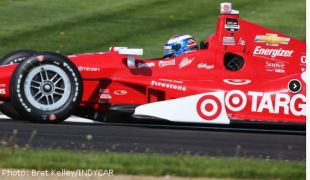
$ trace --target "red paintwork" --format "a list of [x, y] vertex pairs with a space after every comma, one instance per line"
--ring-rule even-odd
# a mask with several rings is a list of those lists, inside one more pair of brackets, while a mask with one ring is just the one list
[[[280, 107], [278, 112], [274, 112], [279, 101], [284, 101], [286, 100], [277, 95], [293, 97], [299, 94], [304, 98], [306, 95], [306, 84], [301, 78], [301, 74], [305, 69], [305, 63], [302, 62], [302, 57], [306, 55], [306, 47], [305, 43], [288, 36], [240, 19], [238, 15], [220, 15], [215, 33], [205, 40], [209, 43], [209, 48], [181, 55], [180, 57], [164, 59], [163, 61], [168, 62], [174, 59], [176, 65], [168, 65], [164, 67], [159, 67], [161, 60], [136, 60], [136, 69], [129, 69], [127, 66], [127, 56], [121, 55], [117, 52], [113, 51], [103, 53], [83, 54], [67, 56], [79, 69], [83, 78], [84, 90], [83, 99], [81, 103], [81, 107], [87, 106], [96, 111], [106, 111], [108, 106], [99, 104], [109, 101], [109, 105], [126, 104], [144, 104], [152, 102], [177, 98], [207, 92], [224, 91], [227, 93], [233, 90], [240, 90], [246, 95], [247, 99], [246, 107], [240, 111], [233, 111], [226, 107], [229, 118], [244, 120], [256, 120], [305, 123], [306, 120], [305, 115], [297, 115], [292, 112], [292, 106], [296, 111], [301, 112], [301, 108], [305, 108], [305, 100], [299, 97], [291, 106], [287, 105], [287, 109]], [[245, 65], [241, 70], [234, 72], [226, 70], [224, 66], [224, 55], [229, 52], [240, 55], [245, 59]], [[256, 35], [266, 35], [266, 33], [276, 34], [280, 37], [290, 38], [289, 43], [276, 46], [271, 46], [264, 43], [254, 42]], [[233, 33], [235, 40], [235, 45], [223, 45], [222, 40], [224, 36], [230, 36], [233, 34], [224, 28], [226, 18], [231, 18], [238, 19], [240, 26], [238, 31]], [[262, 97], [258, 97], [257, 103], [252, 102], [254, 96], [247, 95], [249, 91], [267, 93], [271, 93], [272, 107], [264, 107], [261, 113], [252, 110], [261, 103]], [[0, 83], [7, 85], [5, 87], [7, 94], [0, 96], [2, 100], [9, 98], [9, 83], [10, 77], [17, 65], [0, 66]], [[268, 55], [253, 55], [255, 48], [259, 47], [267, 49], [280, 49], [294, 51], [290, 57], [272, 57]], [[294, 94], [288, 91], [288, 82], [293, 79], [298, 79], [302, 84], [302, 89], [298, 94]], [[282, 64], [282, 73], [273, 71], [267, 71], [266, 67], [266, 63], [278, 63]], [[240, 85], [233, 85], [225, 83], [223, 79], [233, 79], [250, 80], [250, 84]], [[162, 87], [154, 86], [154, 81], [164, 83], [180, 86], [178, 90]], [[180, 63], [185, 58], [194, 59], [190, 64], [180, 69], [179, 67]], [[142, 63], [154, 63], [154, 67], [144, 68], [137, 68]], [[201, 63], [209, 65], [204, 68], [196, 67]], [[176, 82], [166, 82], [171, 80]]]

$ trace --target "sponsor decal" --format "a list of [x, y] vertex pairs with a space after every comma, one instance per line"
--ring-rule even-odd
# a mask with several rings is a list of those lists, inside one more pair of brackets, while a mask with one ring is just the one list
[[0, 95], [5, 95], [6, 93], [6, 89], [4, 88], [0, 88]]
[[[282, 113], [286, 115], [302, 116], [306, 116], [306, 97], [301, 94], [297, 94], [291, 97], [287, 94], [279, 93], [275, 93], [273, 96], [272, 93], [268, 93], [249, 91], [245, 93], [239, 90], [233, 90], [228, 92], [225, 96], [225, 102], [226, 108], [232, 111], [237, 112], [243, 111], [249, 105], [252, 112], [262, 113], [263, 111], [267, 111], [272, 114], [278, 114]], [[202, 97], [197, 101], [197, 105], [196, 107], [198, 115], [202, 118], [206, 120], [213, 120], [217, 118], [220, 114], [222, 107], [219, 99], [215, 96], [207, 95]]]
[[245, 94], [238, 90], [234, 90], [229, 92], [228, 92], [225, 97], [225, 101], [226, 107], [232, 111], [239, 111], [243, 110], [246, 106], [246, 101], [247, 99]]
[[224, 92], [209, 92], [211, 93], [206, 93], [188, 96], [180, 98], [173, 99], [162, 101], [146, 104], [139, 106], [135, 109], [135, 115], [140, 115], [156, 117], [167, 120], [175, 122], [190, 122], [192, 123], [197, 122], [202, 123], [225, 124], [229, 124], [230, 122], [229, 118], [228, 118], [224, 104]]
[[232, 10], [232, 4], [228, 2], [224, 2], [220, 4], [220, 10], [221, 14], [235, 14], [235, 10]]
[[306, 97], [302, 94], [298, 94], [274, 93], [275, 92], [268, 93], [253, 91], [243, 91], [235, 89], [227, 92], [212, 92], [195, 95], [174, 99], [163, 101], [142, 105], [136, 108], [135, 115], [146, 115], [166, 119], [170, 121], [181, 122], [193, 122], [212, 123], [229, 124], [229, 120], [227, 114], [234, 112], [244, 113], [244, 111], [250, 112], [256, 114], [266, 115], [266, 113], [277, 115], [298, 116], [306, 116]]
[[155, 63], [151, 62], [152, 63], [140, 63], [138, 64], [138, 68], [150, 68], [155, 66]]
[[212, 64], [210, 65], [206, 63], [201, 63], [197, 65], [197, 68], [202, 69], [204, 69], [209, 70], [214, 69], [215, 66]]
[[245, 79], [224, 79], [223, 82], [224, 82], [231, 85], [245, 85], [251, 83], [251, 80]]
[[235, 45], [235, 38], [232, 36], [223, 36], [222, 43], [224, 45]]
[[290, 39], [291, 38], [280, 37], [276, 34], [272, 34], [266, 33], [266, 35], [256, 35], [255, 39], [253, 40], [257, 43], [266, 43], [267, 46], [279, 46], [277, 45], [281, 44], [287, 45], [289, 43]]
[[285, 64], [281, 62], [274, 62], [266, 61], [265, 65], [266, 71], [280, 73], [285, 73]]
[[159, 61], [159, 67], [161, 68], [167, 66], [175, 65], [175, 59], [167, 61]]
[[249, 91], [245, 95], [245, 93], [239, 90], [234, 90], [227, 93], [225, 97], [225, 103], [228, 109], [232, 111], [242, 111], [246, 106], [248, 102], [251, 102], [251, 111], [260, 113], [265, 110], [273, 114], [278, 114], [282, 113], [287, 115], [292, 114], [296, 116], [306, 116], [306, 97], [302, 94], [297, 94], [291, 97], [287, 94], [279, 93], [268, 93]]
[[253, 52], [253, 55], [258, 55], [269, 56], [273, 58], [278, 57], [278, 56], [281, 57], [292, 57], [292, 54], [295, 52], [292, 50], [285, 50], [281, 48], [279, 49], [271, 49], [263, 48], [260, 46], [256, 46]]
[[167, 82], [161, 82], [155, 81], [151, 81], [151, 86], [160, 87], [168, 89], [176, 90], [181, 91], [185, 91], [187, 90], [186, 86], [182, 85], [178, 85]]
[[105, 100], [113, 98], [110, 96], [112, 95], [106, 94], [101, 94], [100, 96], [100, 100]]
[[300, 61], [301, 72], [305, 72], [306, 70], [306, 56], [301, 56]]
[[115, 90], [114, 93], [116, 95], [126, 95], [127, 93], [127, 91], [125, 90]]
[[225, 4], [222, 9], [224, 10], [222, 11], [229, 12], [231, 10], [229, 5], [227, 4]]
[[300, 61], [302, 64], [306, 64], [306, 56], [301, 56]]
[[[272, 114], [278, 114], [282, 113], [286, 115], [302, 116], [306, 116], [306, 97], [302, 94], [296, 94], [291, 97], [287, 94], [279, 93], [265, 93], [261, 92], [249, 91], [246, 93], [239, 90], [233, 90], [228, 92], [227, 92], [224, 99], [226, 108], [232, 111], [237, 112], [243, 111], [247, 107], [249, 107], [251, 112], [260, 113], [266, 111]], [[216, 119], [219, 115], [222, 109], [220, 101], [217, 97], [208, 95], [207, 95], [200, 98], [197, 102], [196, 110], [199, 116], [206, 120]]]
[[187, 66], [191, 64], [195, 58], [192, 58], [190, 59], [186, 57], [184, 58], [183, 58], [179, 65], [179, 69], [180, 69]]
[[5, 87], [6, 89], [6, 84], [0, 84], [0, 95], [5, 95], [6, 94], [6, 90]]
[[100, 70], [100, 68], [96, 67], [89, 67], [79, 66], [78, 69], [81, 73], [82, 71], [93, 72], [99, 72]]
[[196, 107], [197, 112], [200, 117], [205, 120], [210, 121], [214, 120], [220, 115], [222, 111], [222, 107], [221, 102], [216, 96], [212, 95], [209, 94], [209, 95], [202, 96], [198, 101]]
[[163, 81], [171, 83], [176, 83], [181, 84], [184, 82], [179, 80], [174, 80], [161, 78], [160, 80], [159, 78], [159, 81]]
[[225, 28], [227, 31], [234, 32], [238, 31], [240, 28], [239, 23], [237, 19], [230, 18], [226, 18]]
[[100, 89], [99, 92], [99, 96], [100, 100], [107, 100], [112, 98], [109, 92], [109, 89]]
[[238, 44], [242, 46], [246, 45], [245, 39], [244, 41], [240, 36], [238, 43]]

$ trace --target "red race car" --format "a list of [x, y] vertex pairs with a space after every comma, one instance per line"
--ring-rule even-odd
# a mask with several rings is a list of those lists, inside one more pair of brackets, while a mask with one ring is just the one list
[[[76, 115], [102, 121], [109, 112], [131, 113], [132, 117], [154, 118], [177, 122], [225, 124], [230, 124], [232, 120], [306, 124], [306, 84], [305, 80], [306, 60], [306, 47], [305, 43], [288, 36], [249, 22], [239, 18], [239, 12], [231, 9], [231, 3], [221, 3], [221, 11], [215, 33], [207, 38], [200, 46], [200, 50], [195, 50], [175, 56], [167, 56], [157, 59], [140, 59], [139, 56], [143, 54], [143, 50], [118, 47], [113, 47], [107, 52], [70, 55], [65, 56], [50, 52], [20, 51], [9, 54], [1, 60], [0, 73], [0, 95], [1, 111], [14, 119], [21, 118], [37, 122], [49, 122], [53, 123], [62, 122], [71, 115]], [[176, 52], [182, 45], [174, 44], [165, 50]], [[191, 45], [196, 43], [192, 41], [187, 42]], [[172, 39], [178, 39], [178, 35]]]

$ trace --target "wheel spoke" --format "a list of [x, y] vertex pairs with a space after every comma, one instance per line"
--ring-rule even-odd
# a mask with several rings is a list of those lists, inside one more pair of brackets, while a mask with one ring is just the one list
[[55, 85], [61, 80], [63, 79], [60, 77], [55, 81], [57, 82], [54, 82], [54, 86]]
[[42, 83], [44, 80], [41, 70], [40, 72], [40, 76]]
[[43, 69], [45, 73], [46, 79], [47, 80], [49, 80], [48, 74], [46, 70], [44, 69]]
[[62, 96], [64, 94], [62, 93], [54, 92], [54, 94]]
[[51, 96], [52, 104], [56, 103], [55, 102], [53, 94], [51, 95], [49, 96]]
[[53, 82], [54, 80], [58, 75], [59, 74], [56, 74], [49, 80]]
[[36, 100], [37, 101], [39, 102], [45, 95], [43, 94], [42, 93], [41, 97]]
[[32, 88], [39, 89], [40, 89], [40, 87], [31, 85], [30, 87]]
[[55, 86], [55, 90], [59, 90], [64, 91], [66, 90], [64, 88], [56, 87]]
[[39, 91], [32, 97], [35, 98], [40, 94], [42, 93]]
[[48, 105], [50, 105], [49, 99], [47, 95], [45, 97]]
[[33, 80], [32, 79], [31, 83], [35, 83], [39, 85], [40, 87], [41, 82]]

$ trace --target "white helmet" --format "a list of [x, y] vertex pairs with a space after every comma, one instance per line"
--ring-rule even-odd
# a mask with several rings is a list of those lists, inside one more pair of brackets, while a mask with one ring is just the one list
[[180, 55], [194, 50], [198, 50], [198, 45], [196, 41], [192, 36], [180, 34], [181, 35], [176, 35], [169, 39], [167, 43], [165, 44], [164, 49], [163, 57], [175, 57]]

